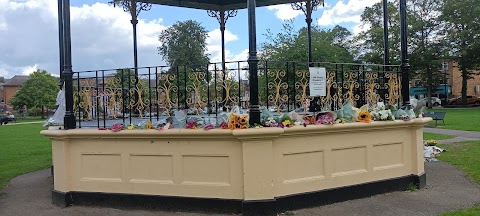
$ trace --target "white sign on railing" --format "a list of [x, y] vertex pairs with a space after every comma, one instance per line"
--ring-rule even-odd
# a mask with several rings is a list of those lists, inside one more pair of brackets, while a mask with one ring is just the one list
[[310, 96], [316, 97], [321, 96], [326, 96], [326, 83], [327, 77], [326, 68], [318, 67], [311, 67], [309, 68], [310, 76], [309, 84], [310, 92]]

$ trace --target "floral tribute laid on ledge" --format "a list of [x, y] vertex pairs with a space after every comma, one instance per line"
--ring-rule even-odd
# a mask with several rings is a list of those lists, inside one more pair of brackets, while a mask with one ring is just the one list
[[257, 125], [250, 125], [248, 114], [241, 114], [237, 108], [233, 111], [220, 113], [215, 120], [199, 117], [201, 116], [188, 116], [186, 112], [182, 110], [175, 110], [173, 116], [169, 117], [163, 122], [151, 123], [153, 122], [142, 122], [138, 124], [125, 125], [118, 123], [114, 124], [109, 128], [99, 128], [99, 130], [109, 130], [115, 132], [123, 130], [146, 129], [154, 129], [162, 131], [174, 128], [178, 128], [211, 130], [216, 128], [234, 130], [238, 129], [257, 128], [270, 127], [289, 128], [299, 126], [305, 127], [308, 125], [330, 125], [356, 122], [367, 123], [374, 121], [392, 121], [396, 120], [410, 121], [411, 119], [424, 117], [422, 112], [415, 113], [413, 109], [409, 107], [398, 109], [396, 105], [386, 105], [381, 101], [372, 106], [365, 105], [358, 108], [349, 103], [344, 104], [341, 109], [334, 111], [325, 111], [314, 113], [308, 112], [298, 113], [294, 111], [289, 113], [279, 114], [272, 112], [265, 108], [261, 108], [261, 124]]

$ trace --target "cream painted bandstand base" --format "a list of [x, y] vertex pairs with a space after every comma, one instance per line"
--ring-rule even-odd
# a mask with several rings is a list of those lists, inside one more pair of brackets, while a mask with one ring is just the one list
[[[305, 127], [232, 130], [215, 129], [207, 131], [203, 130], [173, 129], [160, 132], [156, 130], [127, 130], [115, 132], [92, 129], [57, 130], [45, 130], [40, 133], [52, 140], [52, 153], [54, 169], [54, 204], [65, 205], [75, 203], [74, 195], [104, 196], [107, 200], [109, 196], [152, 195], [162, 197], [169, 197], [180, 200], [184, 198], [198, 198], [214, 200], [227, 200], [240, 203], [243, 213], [278, 211], [288, 205], [301, 206], [301, 202], [315, 200], [314, 195], [318, 194], [323, 202], [341, 200], [341, 196], [349, 197], [353, 194], [366, 195], [404, 189], [412, 183], [421, 188], [425, 181], [423, 150], [423, 126], [429, 122], [430, 117], [406, 122], [402, 121], [339, 124], [330, 126], [319, 126], [313, 125]], [[336, 190], [344, 192], [335, 195]]]

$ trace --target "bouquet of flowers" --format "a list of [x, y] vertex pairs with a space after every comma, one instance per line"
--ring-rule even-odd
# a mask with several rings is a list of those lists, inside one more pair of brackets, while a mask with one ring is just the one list
[[378, 102], [370, 113], [374, 121], [384, 121], [391, 120], [395, 120], [395, 117], [390, 109], [386, 109], [386, 107], [384, 103], [382, 102]]
[[244, 114], [241, 114], [231, 113], [229, 118], [228, 127], [230, 129], [247, 129], [249, 126], [249, 122], [248, 115]]

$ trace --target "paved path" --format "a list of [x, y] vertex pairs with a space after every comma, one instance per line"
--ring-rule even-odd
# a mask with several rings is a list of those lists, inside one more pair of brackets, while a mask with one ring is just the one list
[[17, 125], [32, 124], [40, 123], [44, 123], [46, 121], [35, 121], [33, 122], [25, 122], [13, 123], [9, 122], [8, 124], [0, 125], [1, 126], [8, 126]]
[[[323, 206], [293, 211], [294, 215], [303, 216], [317, 215], [368, 216], [430, 215], [435, 216], [447, 211], [469, 208], [476, 204], [480, 204], [480, 185], [471, 182], [460, 169], [443, 162], [426, 163], [427, 177], [427, 188], [413, 192], [397, 192]], [[51, 204], [51, 190], [52, 186], [50, 174], [50, 170], [43, 170], [26, 174], [13, 179], [8, 186], [0, 194], [0, 215], [5, 216], [64, 216], [94, 216], [98, 215], [107, 216], [113, 215], [118, 216], [144, 216], [163, 215], [167, 216], [186, 215], [213, 215], [204, 213], [171, 212], [131, 209], [118, 209], [102, 207], [90, 207], [74, 206], [66, 208], [59, 208]]]
[[476, 140], [480, 140], [480, 132], [469, 131], [453, 130], [444, 129], [436, 128], [432, 128], [424, 127], [424, 132], [440, 134], [443, 134], [455, 136], [455, 138], [444, 140], [439, 140], [439, 143], [444, 144], [449, 144], [466, 141]]

